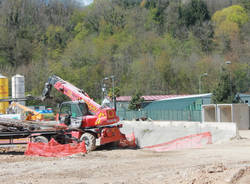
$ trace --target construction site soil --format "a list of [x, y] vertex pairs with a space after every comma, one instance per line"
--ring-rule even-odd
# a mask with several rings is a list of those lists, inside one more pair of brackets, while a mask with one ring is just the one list
[[141, 149], [118, 149], [106, 147], [102, 147], [85, 155], [81, 154], [60, 158], [52, 158], [28, 156], [24, 156], [25, 146], [14, 147], [10, 148], [0, 148], [0, 184], [7, 184], [90, 184], [94, 183], [99, 184], [137, 184], [141, 183], [146, 184], [159, 184], [163, 183], [170, 184], [226, 184], [230, 183], [245, 184], [250, 184], [250, 131], [240, 131], [241, 139], [236, 139], [219, 144], [208, 145], [200, 149], [189, 149], [177, 151], [161, 152], [154, 152]]

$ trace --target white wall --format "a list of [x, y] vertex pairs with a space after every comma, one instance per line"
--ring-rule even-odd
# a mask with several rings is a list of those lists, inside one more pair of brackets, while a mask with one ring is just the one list
[[151, 146], [154, 145], [164, 143], [183, 137], [191, 135], [198, 134], [206, 132], [210, 132], [212, 136], [212, 143], [217, 143], [230, 140], [232, 138], [238, 136], [238, 131], [237, 127], [235, 123], [218, 123], [214, 122], [210, 123], [190, 122], [165, 121], [164, 121], [122, 121], [123, 127], [121, 131], [126, 134], [130, 134], [134, 132], [139, 147]]

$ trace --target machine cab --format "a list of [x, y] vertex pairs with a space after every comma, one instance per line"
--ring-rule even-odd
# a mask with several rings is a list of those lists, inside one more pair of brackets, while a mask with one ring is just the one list
[[60, 107], [59, 118], [58, 116], [59, 122], [60, 124], [64, 124], [70, 127], [75, 128], [80, 128], [82, 122], [83, 116], [91, 115], [88, 109], [88, 107], [85, 102], [79, 101], [70, 101], [68, 102], [63, 102]]

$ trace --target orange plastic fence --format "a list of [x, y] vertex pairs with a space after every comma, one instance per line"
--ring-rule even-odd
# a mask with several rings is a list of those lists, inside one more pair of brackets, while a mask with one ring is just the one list
[[211, 144], [212, 142], [212, 136], [210, 132], [204, 132], [206, 133], [194, 134], [196, 135], [191, 135], [176, 139], [172, 141], [164, 143], [151, 146], [147, 146], [142, 148], [148, 149], [154, 151], [160, 152], [167, 151], [184, 149], [189, 148], [200, 148], [205, 144]]
[[27, 148], [25, 152], [25, 155], [39, 156], [50, 157], [59, 157], [68, 156], [73, 154], [82, 153], [87, 153], [84, 141], [80, 143], [62, 144], [60, 144], [53, 139], [51, 139], [49, 143], [35, 143], [29, 142]]
[[138, 145], [136, 145], [136, 141], [135, 137], [134, 132], [130, 134], [126, 134], [124, 138], [120, 140], [119, 146], [122, 147], [129, 147], [134, 148]]

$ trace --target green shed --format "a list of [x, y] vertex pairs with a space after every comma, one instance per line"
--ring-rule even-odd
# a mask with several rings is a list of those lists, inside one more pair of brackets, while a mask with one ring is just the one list
[[155, 101], [147, 105], [144, 109], [147, 110], [201, 110], [201, 106], [205, 104], [210, 104], [211, 102], [211, 93], [207, 93], [209, 94], [191, 95], [190, 95], [179, 97], [170, 98], [162, 100]]
[[[211, 103], [211, 99], [212, 93], [207, 93], [209, 94], [189, 95], [168, 95], [167, 98], [159, 100], [153, 100], [149, 103], [145, 103], [143, 108], [138, 111], [130, 111], [126, 108], [120, 109], [118, 109], [117, 113], [121, 119], [129, 120], [136, 119], [143, 117], [145, 118], [149, 118], [153, 120], [165, 120], [188, 121], [201, 121], [201, 106], [205, 104], [209, 104]], [[124, 101], [119, 101], [119, 106], [121, 106], [125, 107], [128, 103]], [[126, 103], [126, 105], [124, 104], [122, 103]]]

